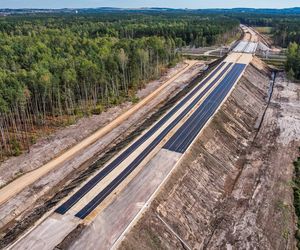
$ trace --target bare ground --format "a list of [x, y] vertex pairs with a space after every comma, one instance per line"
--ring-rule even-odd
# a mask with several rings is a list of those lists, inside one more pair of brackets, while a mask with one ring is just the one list
[[[90, 117], [84, 117], [74, 124], [62, 129], [57, 130], [56, 132], [44, 138], [41, 138], [31, 147], [30, 152], [24, 153], [17, 157], [12, 157], [0, 164], [0, 186], [4, 185], [18, 176], [27, 172], [35, 169], [43, 165], [62, 153], [100, 128], [104, 126], [133, 106], [132, 102], [126, 102], [121, 105], [110, 108], [99, 115], [94, 115]], [[137, 97], [141, 99], [147, 96], [156, 89], [163, 83], [185, 67], [186, 63], [180, 63], [173, 68], [169, 69], [167, 73], [158, 80], [153, 81], [147, 84], [144, 89], [139, 90], [137, 93]], [[176, 88], [180, 87], [180, 83], [177, 82]], [[164, 97], [160, 97], [162, 101]]]
[[[141, 109], [120, 125], [95, 143], [91, 145], [80, 154], [64, 163], [14, 197], [0, 206], [0, 248], [6, 245], [14, 239], [48, 211], [61, 199], [67, 195], [75, 186], [80, 184], [97, 167], [101, 166], [102, 162], [108, 159], [119, 150], [119, 142], [122, 142], [120, 146], [125, 145], [132, 140], [131, 135], [141, 133], [145, 127], [144, 122], [164, 106], [170, 98], [176, 97], [201, 71], [203, 64], [199, 62], [171, 83], [155, 98], [150, 101], [148, 105]], [[109, 121], [118, 114], [129, 108], [130, 104], [127, 104], [122, 107], [112, 109], [105, 113], [97, 117], [85, 118], [77, 124], [58, 132], [50, 143], [51, 147], [47, 147], [47, 141], [40, 142], [42, 149], [37, 151], [35, 154], [33, 149], [29, 155], [25, 154], [19, 158], [10, 159], [15, 165], [5, 165], [7, 170], [11, 167], [10, 173], [18, 172], [23, 167], [27, 171], [32, 168], [31, 163], [36, 159], [40, 159], [35, 167], [42, 165], [43, 156], [47, 153], [54, 155], [57, 150], [55, 150], [56, 145], [61, 139], [62, 143], [56, 147], [66, 147], [64, 143], [70, 145], [80, 139], [82, 134], [87, 134], [91, 133], [100, 126]], [[141, 98], [149, 94], [161, 84], [165, 79], [148, 84], [148, 88], [137, 93]], [[180, 65], [168, 73], [174, 76], [174, 70], [177, 71], [184, 66]], [[7, 179], [12, 178], [13, 174], [9, 174]], [[101, 161], [93, 164], [98, 158]], [[29, 156], [33, 153], [32, 160]]]
[[284, 76], [281, 72], [276, 80], [272, 99], [259, 130], [255, 128], [267, 105], [267, 93], [270, 83], [270, 70], [257, 59], [247, 68], [246, 73], [228, 99], [185, 157], [181, 164], [152, 204], [150, 208], [126, 237], [120, 247], [122, 249], [173, 249], [177, 248], [206, 249], [295, 249], [295, 216], [293, 207], [292, 188], [290, 184], [293, 173], [293, 161], [297, 156], [300, 139], [299, 121], [300, 117], [299, 86], [293, 83], [288, 83]]

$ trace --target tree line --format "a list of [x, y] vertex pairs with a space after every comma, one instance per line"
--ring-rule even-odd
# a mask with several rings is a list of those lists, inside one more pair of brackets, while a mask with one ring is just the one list
[[274, 44], [286, 48], [290, 43], [295, 42], [300, 43], [300, 15], [298, 14], [251, 14], [247, 13], [245, 14], [232, 14], [231, 16], [240, 20], [241, 23], [251, 26], [257, 26], [261, 27], [266, 26], [272, 28], [271, 33]]
[[274, 42], [279, 45], [283, 47], [287, 47], [287, 60], [285, 66], [286, 71], [289, 78], [293, 80], [300, 80], [300, 20], [299, 16], [289, 16], [291, 17], [286, 17], [278, 22], [274, 25], [273, 34]]
[[295, 80], [300, 80], [300, 18], [299, 14], [294, 14], [286, 15], [278, 14], [272, 15], [266, 14], [262, 15], [246, 14], [233, 15], [243, 23], [252, 26], [266, 26], [271, 27], [271, 35], [275, 45], [277, 45], [287, 49], [287, 60], [285, 66], [286, 71], [289, 78]]
[[182, 46], [203, 46], [215, 44], [224, 34], [237, 28], [239, 22], [231, 18], [193, 15], [177, 15], [115, 14], [111, 13], [107, 15], [41, 15], [0, 17], [0, 153], [0, 158], [9, 155], [18, 155], [23, 149], [28, 149], [35, 139], [37, 128], [48, 128], [54, 125], [56, 121], [71, 121], [83, 115], [98, 114], [108, 107], [134, 97], [135, 92], [148, 81], [160, 76], [162, 69], [176, 63], [180, 58], [176, 50]]
[[286, 67], [286, 71], [287, 73], [289, 78], [293, 80], [294, 79], [300, 80], [300, 46], [298, 43], [294, 42], [288, 46], [287, 55], [287, 61], [285, 67]]

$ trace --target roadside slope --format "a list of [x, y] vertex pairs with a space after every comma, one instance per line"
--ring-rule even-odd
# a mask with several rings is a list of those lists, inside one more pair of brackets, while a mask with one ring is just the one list
[[[264, 146], [268, 148], [268, 143], [272, 142], [276, 143], [276, 134], [264, 130], [264, 125], [258, 132], [254, 127], [266, 106], [266, 98], [270, 80], [270, 72], [266, 65], [255, 59], [247, 69], [243, 77], [228, 99], [199, 138], [178, 167], [177, 171], [173, 174], [158, 197], [154, 200], [150, 208], [126, 237], [119, 248], [124, 249], [167, 249], [181, 248], [202, 249], [206, 248], [213, 249], [224, 248], [232, 246], [242, 250], [249, 245], [266, 249], [278, 249], [289, 248], [293, 246], [294, 219], [292, 210], [282, 211], [277, 202], [279, 194], [282, 202], [290, 208], [291, 204], [291, 188], [285, 184], [291, 174], [291, 166], [287, 164], [284, 172], [278, 165], [274, 165], [268, 159], [267, 154], [270, 150], [261, 150]], [[252, 155], [253, 145], [258, 145], [259, 140], [262, 140], [258, 150]], [[253, 144], [257, 132], [267, 139], [263, 141], [258, 134]], [[279, 132], [275, 125], [272, 131]], [[274, 160], [280, 158], [279, 154]], [[255, 156], [257, 161], [252, 161]], [[285, 163], [290, 162], [287, 158]], [[274, 188], [277, 182], [278, 187]]]
[[[90, 146], [85, 150], [72, 159], [68, 160], [33, 184], [26, 188], [8, 201], [0, 205], [0, 248], [10, 243], [30, 227], [62, 199], [67, 196], [70, 192], [84, 181], [95, 171], [103, 166], [108, 160], [140, 134], [154, 122], [171, 106], [195, 84], [196, 79], [203, 76], [201, 73], [205, 64], [200, 61], [171, 83], [143, 108], [137, 112], [119, 126]], [[152, 86], [152, 90], [159, 86]]]
[[[152, 92], [146, 96], [139, 102], [123, 113], [110, 122], [104, 126], [97, 130], [93, 133], [87, 137], [78, 142], [74, 141], [72, 146], [66, 147], [59, 152], [59, 151], [54, 150], [52, 154], [53, 159], [33, 169], [10, 183], [6, 183], [2, 180], [7, 185], [0, 189], [0, 204], [1, 204], [20, 191], [57, 167], [65, 161], [69, 159], [95, 142], [120, 125], [130, 117], [141, 109], [152, 100], [168, 87], [168, 85], [195, 65], [196, 61], [187, 61], [186, 65], [180, 70], [173, 75], [156, 89]], [[19, 168], [18, 171], [25, 170]], [[3, 165], [2, 167], [4, 170], [5, 168]], [[7, 180], [11, 182], [11, 179]]]

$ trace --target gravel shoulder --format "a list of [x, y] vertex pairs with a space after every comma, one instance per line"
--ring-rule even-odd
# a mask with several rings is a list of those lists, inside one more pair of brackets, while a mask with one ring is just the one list
[[[295, 217], [293, 205], [293, 191], [290, 184], [293, 174], [293, 162], [297, 155], [300, 144], [299, 123], [300, 116], [299, 93], [300, 86], [287, 81], [284, 75], [280, 73], [276, 79], [274, 90], [270, 104], [267, 106], [267, 95], [270, 84], [270, 69], [256, 58], [247, 69], [244, 75], [231, 95], [187, 154], [177, 170], [154, 201], [149, 209], [122, 242], [120, 249], [187, 249], [186, 245], [191, 249], [295, 249]], [[267, 107], [268, 107], [261, 126], [256, 127]]]
[[[0, 234], [3, 245], [13, 240], [15, 236], [32, 224], [36, 219], [40, 218], [56, 204], [57, 200], [59, 200], [67, 194], [68, 190], [61, 188], [69, 185], [73, 186], [73, 180], [77, 181], [82, 179], [81, 175], [89, 175], [88, 171], [94, 167], [93, 163], [97, 161], [103, 156], [112, 157], [110, 150], [114, 152], [118, 150], [118, 145], [126, 138], [141, 127], [144, 122], [166, 104], [170, 99], [174, 97], [190, 83], [192, 79], [199, 75], [204, 66], [203, 62], [197, 61], [194, 65], [181, 75], [174, 80], [162, 91], [145, 106], [136, 112], [121, 124], [110, 132], [86, 148], [79, 154], [64, 162], [31, 185], [25, 188], [19, 193], [0, 206]], [[102, 115], [89, 118], [85, 118], [77, 124], [66, 128], [66, 135], [62, 135], [62, 131], [60, 131], [54, 136], [51, 153], [55, 148], [55, 143], [60, 142], [59, 135], [61, 135], [62, 146], [65, 147], [63, 143], [74, 142], [75, 139], [81, 138], [83, 133], [81, 130], [85, 128], [84, 133], [91, 133], [100, 126], [98, 125], [112, 120], [112, 117], [116, 117], [119, 112], [123, 112], [128, 109], [131, 104], [125, 104], [124, 106], [112, 109]], [[147, 89], [141, 90], [138, 94], [141, 98], [147, 96], [160, 86], [169, 77], [174, 75], [186, 65], [181, 64], [170, 70], [167, 76], [160, 80], [149, 84]], [[30, 162], [34, 160], [28, 158], [28, 163], [15, 158], [15, 168], [23, 166], [29, 168], [25, 171], [30, 171]], [[42, 148], [36, 157], [42, 160], [45, 153]], [[26, 153], [23, 157], [27, 159], [28, 155]], [[100, 117], [107, 118], [102, 121]], [[92, 127], [86, 128], [90, 123]], [[13, 166], [10, 173], [13, 173]], [[47, 148], [47, 143], [43, 142]], [[2, 169], [3, 173], [6, 172]]]

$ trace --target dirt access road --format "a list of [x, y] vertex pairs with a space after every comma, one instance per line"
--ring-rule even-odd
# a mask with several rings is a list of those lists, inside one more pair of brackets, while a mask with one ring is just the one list
[[[73, 220], [73, 219], [65, 221], [61, 220], [57, 214], [54, 214], [51, 218], [46, 220], [27, 235], [28, 237], [24, 238], [15, 245], [15, 249], [21, 248], [25, 246], [34, 246], [38, 248], [43, 248], [47, 247], [50, 249], [60, 242], [69, 232], [71, 230], [77, 226], [78, 222]], [[107, 233], [110, 235], [114, 235], [113, 239], [106, 241], [102, 239], [101, 240], [102, 243], [107, 242], [111, 246], [124, 230], [128, 224], [136, 215], [139, 211], [141, 207], [137, 205], [137, 211], [136, 209], [130, 218], [127, 217], [129, 216], [125, 216], [124, 220], [118, 220], [118, 227], [112, 227], [112, 234]], [[139, 204], [145, 204], [149, 197], [157, 188], [161, 183], [161, 182], [157, 183], [152, 183], [151, 185], [147, 185], [147, 189], [140, 187], [139, 191], [145, 191], [143, 192], [138, 192], [139, 194], [143, 193], [143, 196], [139, 196]], [[234, 53], [229, 56], [224, 62], [236, 62], [248, 64], [252, 59], [252, 55], [239, 53]], [[115, 211], [123, 213], [121, 208], [128, 207], [128, 201], [125, 201], [126, 205], [117, 206], [113, 206], [114, 210], [108, 214], [113, 216], [106, 216], [104, 217], [117, 218], [121, 218], [115, 214]], [[169, 166], [170, 169], [164, 173], [161, 174], [161, 179], [162, 183], [167, 175], [168, 176], [169, 172], [175, 165], [174, 163]], [[137, 184], [145, 183], [145, 179], [157, 180], [157, 178], [142, 178], [143, 181], [137, 181]], [[99, 234], [97, 230], [93, 231], [93, 233], [89, 235], [93, 238], [93, 235], [98, 235], [95, 239], [99, 239]], [[64, 230], [59, 226], [55, 226], [58, 222], [60, 226], [62, 221], [63, 223], [68, 225], [68, 227], [65, 226]], [[51, 232], [51, 236], [54, 232], [55, 237], [51, 237], [51, 242], [50, 244], [48, 234], [49, 230]], [[158, 161], [153, 163], [159, 168], [162, 165], [157, 163], [161, 163], [161, 157]], [[108, 229], [103, 224], [96, 222], [96, 224], [101, 225], [100, 229]], [[153, 167], [146, 167], [149, 171], [151, 170], [150, 174], [153, 174]], [[136, 190], [136, 185], [133, 188], [133, 193], [137, 193]], [[136, 198], [136, 195], [130, 195], [126, 197]], [[90, 243], [93, 244], [97, 242], [97, 240], [91, 240]], [[131, 203], [131, 205], [137, 204], [134, 199]], [[46, 247], [45, 245], [46, 239], [48, 239], [48, 243]], [[80, 247], [78, 247], [82, 249], [81, 243], [78, 243]], [[90, 228], [94, 229], [96, 227], [92, 226]], [[166, 162], [171, 163], [170, 159]], [[36, 242], [37, 237], [40, 241]], [[164, 164], [164, 172], [166, 166]], [[76, 206], [72, 210], [76, 210]], [[84, 199], [82, 202], [86, 202]], [[71, 214], [74, 211], [70, 211]]]
[[137, 104], [107, 125], [99, 130], [76, 145], [65, 152], [61, 155], [42, 166], [37, 169], [23, 175], [10, 183], [4, 187], [0, 191], [0, 205], [6, 201], [13, 196], [21, 191], [26, 187], [33, 183], [54, 169], [60, 164], [75, 155], [88, 146], [92, 144], [110, 131], [115, 128], [127, 119], [139, 109], [144, 106], [156, 96], [173, 81], [180, 76], [190, 69], [197, 61], [188, 60], [190, 61], [186, 61], [187, 64], [185, 68], [176, 74], [157, 89]]

